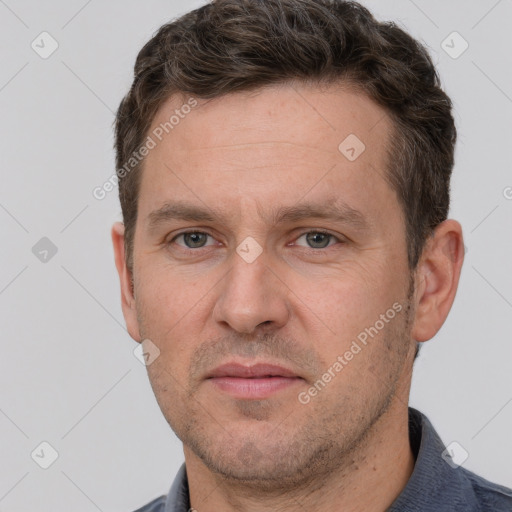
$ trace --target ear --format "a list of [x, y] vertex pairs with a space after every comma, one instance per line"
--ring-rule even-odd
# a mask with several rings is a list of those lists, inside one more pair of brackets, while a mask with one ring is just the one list
[[123, 313], [129, 334], [136, 342], [141, 342], [141, 338], [138, 324], [136, 306], [132, 285], [132, 275], [127, 266], [125, 260], [124, 224], [120, 222], [116, 222], [112, 227], [111, 234], [114, 252], [116, 267], [119, 275], [121, 291], [121, 303]]
[[443, 324], [452, 306], [456, 293], [464, 257], [464, 248], [461, 224], [454, 220], [448, 219], [437, 226], [432, 235], [428, 240], [421, 257], [416, 273], [416, 292], [415, 296], [416, 312], [412, 332], [413, 339], [420, 342], [429, 340], [437, 333]]

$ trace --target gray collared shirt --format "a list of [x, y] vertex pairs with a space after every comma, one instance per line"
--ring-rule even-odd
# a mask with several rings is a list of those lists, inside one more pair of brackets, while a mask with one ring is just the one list
[[[446, 454], [444, 445], [428, 418], [420, 412], [409, 407], [409, 434], [411, 446], [416, 460], [413, 472], [406, 486], [386, 512], [512, 512], [512, 489], [490, 482], [462, 467], [456, 465]], [[183, 464], [177, 474], [168, 494], [154, 500], [135, 512], [189, 512], [190, 506], [188, 483], [185, 464]]]

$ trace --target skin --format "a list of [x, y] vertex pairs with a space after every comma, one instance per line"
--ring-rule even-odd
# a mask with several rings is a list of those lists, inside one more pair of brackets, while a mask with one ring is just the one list
[[[386, 510], [405, 487], [415, 465], [408, 438], [407, 409], [416, 342], [431, 339], [444, 323], [455, 297], [463, 258], [462, 228], [457, 221], [448, 220], [439, 225], [428, 242], [413, 274], [408, 267], [404, 217], [396, 195], [384, 178], [386, 147], [394, 126], [384, 110], [361, 93], [347, 88], [282, 84], [252, 92], [236, 93], [200, 102], [147, 156], [142, 177], [134, 242], [134, 275], [125, 267], [124, 225], [117, 222], [111, 230], [121, 289], [122, 308], [129, 333], [138, 342], [149, 338], [161, 353], [147, 368], [150, 382], [165, 418], [183, 443], [192, 507], [201, 512], [257, 511]], [[235, 398], [217, 389], [205, 376], [218, 365], [233, 360], [247, 365], [262, 361], [281, 364], [302, 377], [291, 386], [261, 400]], [[307, 217], [274, 224], [269, 212], [308, 201], [325, 206], [341, 200], [364, 215], [368, 227], [331, 219]], [[363, 330], [374, 325], [397, 302], [402, 308], [306, 405], [297, 400], [347, 351]], [[168, 201], [180, 200], [219, 214], [217, 221], [168, 220], [150, 231], [148, 215]], [[355, 161], [349, 161], [337, 148], [349, 134], [355, 134], [367, 147]], [[185, 103], [186, 97], [171, 96], [157, 113], [150, 132]], [[236, 250], [250, 235], [263, 252], [250, 264]], [[185, 228], [210, 235], [197, 238], [177, 237]], [[317, 229], [328, 231], [333, 237], [313, 235]]]

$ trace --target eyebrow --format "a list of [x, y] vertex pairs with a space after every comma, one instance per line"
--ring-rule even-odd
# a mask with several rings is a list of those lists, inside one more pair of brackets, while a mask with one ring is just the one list
[[216, 216], [206, 208], [202, 208], [183, 202], [167, 202], [158, 209], [151, 212], [147, 218], [147, 225], [148, 231], [153, 232], [162, 224], [175, 220], [180, 220], [194, 222], [213, 222], [216, 220]]
[[[273, 226], [285, 223], [292, 223], [307, 219], [326, 219], [351, 225], [360, 230], [369, 230], [370, 224], [364, 214], [341, 201], [329, 198], [321, 203], [314, 203], [308, 202], [290, 206], [281, 206], [270, 211], [270, 215], [266, 215], [258, 208], [258, 213], [264, 218], [268, 218]], [[228, 216], [214, 210], [180, 201], [165, 202], [160, 208], [151, 212], [147, 218], [147, 228], [150, 233], [158, 229], [160, 225], [176, 220], [195, 222], [220, 222], [225, 223]]]
[[274, 211], [271, 217], [273, 224], [290, 223], [296, 222], [305, 219], [325, 219], [352, 225], [357, 228], [363, 230], [369, 230], [370, 224], [362, 212], [351, 207], [342, 201], [329, 198], [320, 204], [316, 203], [303, 203], [291, 206], [284, 207], [280, 207]]

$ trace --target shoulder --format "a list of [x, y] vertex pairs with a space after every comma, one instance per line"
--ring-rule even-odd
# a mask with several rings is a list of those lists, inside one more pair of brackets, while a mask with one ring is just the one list
[[472, 487], [479, 505], [482, 507], [482, 510], [491, 510], [494, 512], [508, 512], [512, 511], [512, 489], [506, 487], [490, 481], [468, 470], [462, 468], [458, 468], [463, 470], [464, 474], [469, 481]]
[[165, 495], [162, 495], [140, 508], [133, 512], [164, 512], [166, 497]]

